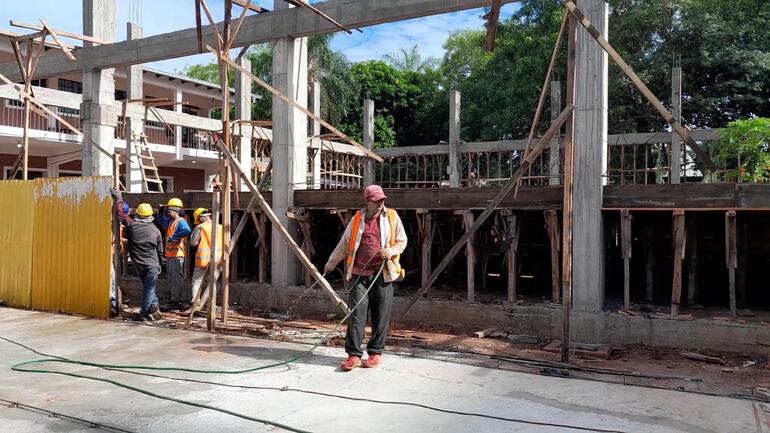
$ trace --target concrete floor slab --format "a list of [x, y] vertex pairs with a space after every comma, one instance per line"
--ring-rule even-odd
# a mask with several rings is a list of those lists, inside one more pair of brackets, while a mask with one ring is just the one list
[[[336, 367], [343, 354], [340, 349], [323, 347], [315, 349], [309, 358], [284, 366], [242, 375], [150, 372], [164, 376], [255, 387], [249, 390], [206, 383], [193, 383], [73, 365], [48, 364], [46, 368], [112, 379], [167, 396], [201, 403], [315, 432], [375, 431], [380, 432], [572, 432], [605, 430], [627, 432], [696, 432], [741, 433], [759, 431], [751, 401], [612, 384], [550, 377], [391, 354], [386, 354], [382, 368], [341, 373]], [[310, 348], [306, 345], [213, 334], [2, 308], [0, 312], [0, 334], [43, 352], [92, 362], [213, 369], [240, 369], [263, 365], [292, 357]], [[13, 372], [9, 366], [22, 361], [41, 358], [25, 349], [0, 340], [0, 399], [18, 402], [134, 432], [182, 432], [277, 431], [281, 430], [210, 410], [162, 400], [105, 383], [57, 375]], [[3, 432], [76, 432], [95, 431], [87, 426], [25, 410], [0, 406]], [[302, 391], [320, 392], [360, 398], [407, 402], [444, 409], [516, 419], [529, 422], [511, 422], [488, 417], [451, 414], [413, 405], [397, 405], [340, 399]], [[534, 423], [551, 423], [573, 427], [548, 426]]]

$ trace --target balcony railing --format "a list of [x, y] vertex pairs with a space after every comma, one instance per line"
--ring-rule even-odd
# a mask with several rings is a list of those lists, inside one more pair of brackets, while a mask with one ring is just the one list
[[[0, 98], [0, 125], [20, 128], [24, 128], [24, 112], [23, 103], [17, 100]], [[70, 129], [62, 124], [59, 120], [48, 114], [44, 115], [35, 110], [31, 110], [29, 129], [34, 130], [70, 134], [74, 133]], [[80, 129], [81, 122], [80, 121], [79, 110], [70, 108], [48, 105], [46, 106], [52, 110], [73, 126]]]

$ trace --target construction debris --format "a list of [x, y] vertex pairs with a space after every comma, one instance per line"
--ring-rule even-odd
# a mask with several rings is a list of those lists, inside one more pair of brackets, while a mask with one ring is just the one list
[[719, 364], [724, 365], [725, 361], [721, 358], [704, 355], [698, 353], [692, 352], [680, 352], [679, 355], [685, 358], [689, 359], [703, 362]]
[[474, 336], [477, 338], [485, 338], [491, 335], [491, 333], [495, 331], [495, 329], [493, 328], [487, 328], [480, 331], [474, 332]]

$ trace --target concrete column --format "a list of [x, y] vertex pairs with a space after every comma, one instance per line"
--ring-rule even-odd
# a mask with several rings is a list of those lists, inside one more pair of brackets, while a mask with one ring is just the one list
[[[235, 71], [235, 96], [234, 100], [235, 108], [235, 120], [252, 120], [252, 114], [251, 91], [252, 86], [251, 81], [248, 75], [239, 71]], [[252, 156], [252, 126], [249, 124], [242, 124], [236, 128], [235, 132], [241, 135], [239, 146], [238, 158], [242, 167], [247, 170], [253, 181]], [[247, 71], [251, 71], [251, 62], [244, 55], [237, 63]], [[248, 187], [239, 179], [238, 183], [241, 191], [248, 191]]]
[[[298, 225], [287, 217], [286, 213], [294, 204], [294, 190], [299, 189], [306, 189], [307, 159], [307, 116], [276, 97], [272, 98], [272, 117], [273, 131], [272, 154], [273, 167], [272, 198], [273, 209], [279, 220], [296, 239], [300, 239]], [[275, 41], [273, 49], [273, 59], [272, 70], [274, 87], [303, 106], [307, 106], [307, 38], [283, 38]], [[271, 273], [273, 286], [286, 286], [299, 284], [302, 277], [301, 266], [277, 229], [273, 226], [271, 240]], [[274, 0], [274, 10], [286, 9], [290, 7], [284, 0]]]
[[[363, 122], [363, 136], [364, 146], [371, 150], [373, 148], [374, 140], [374, 100], [364, 99]], [[374, 160], [368, 159], [365, 164], [364, 173], [364, 186], [368, 186], [374, 184]]]
[[[136, 151], [132, 143], [132, 133], [138, 134], [143, 132], [143, 119], [140, 117], [128, 117], [125, 119], [127, 132], [126, 141], [126, 155], [129, 155], [130, 161], [126, 163], [126, 169], [125, 186], [127, 191], [134, 193], [142, 193], [143, 186], [140, 163], [137, 156]], [[143, 98], [143, 81], [142, 64], [127, 66], [127, 85], [126, 98], [129, 100]], [[143, 29], [139, 25], [129, 22], [127, 25], [127, 40], [139, 39], [143, 37]]]
[[[180, 161], [183, 160], [182, 143], [182, 126], [178, 125], [173, 125], [174, 131], [175, 155], [175, 159]], [[183, 108], [181, 102], [183, 102], [183, 92], [179, 89], [175, 89], [173, 92], [173, 100], [178, 104], [174, 105], [174, 111], [182, 114]]]
[[[555, 136], [550, 143], [549, 156], [549, 185], [560, 185], [560, 168], [561, 156], [560, 152], [561, 146], [561, 136]], [[561, 89], [559, 81], [552, 81], [550, 85], [550, 103], [551, 121], [555, 120], [559, 115], [561, 111]]]
[[[94, 143], [109, 153], [114, 153], [113, 139], [117, 119], [114, 107], [114, 69], [83, 70], [83, 100], [80, 111], [82, 130], [84, 137], [82, 149], [83, 176], [113, 176], [113, 164], [112, 157], [100, 151]], [[114, 41], [116, 27], [116, 0], [83, 0], [83, 33], [107, 41]], [[85, 42], [87, 47], [92, 43]]]
[[449, 113], [449, 170], [450, 187], [455, 188], [460, 187], [461, 179], [459, 146], [460, 136], [461, 93], [453, 90], [449, 92], [449, 102], [450, 106]]
[[[670, 182], [677, 185], [681, 180], [681, 166], [682, 160], [681, 137], [674, 131], [672, 131], [671, 156], [671, 173]], [[681, 86], [681, 67], [672, 68], [672, 113], [675, 119], [681, 123], [681, 105], [682, 101]]]
[[[321, 141], [319, 137], [321, 132], [321, 126], [319, 122], [314, 120], [312, 123], [312, 136], [311, 145], [314, 150], [312, 165], [312, 189], [316, 190], [321, 188], [321, 158], [322, 148]], [[321, 88], [319, 82], [312, 82], [312, 112], [319, 117], [321, 116]]]
[[[604, 297], [604, 264], [602, 206], [602, 190], [607, 163], [608, 75], [608, 57], [583, 27], [578, 26], [576, 49], [576, 95], [574, 161], [574, 202], [573, 243], [575, 253], [573, 259], [573, 305], [575, 310], [598, 311], [602, 309]], [[606, 39], [608, 34], [608, 4], [603, 0], [581, 0], [576, 3]]]
[[56, 163], [51, 162], [49, 157], [49, 161], [47, 162], [46, 171], [46, 177], [51, 178], [55, 178], [59, 177], [60, 173], [59, 172], [59, 165]]

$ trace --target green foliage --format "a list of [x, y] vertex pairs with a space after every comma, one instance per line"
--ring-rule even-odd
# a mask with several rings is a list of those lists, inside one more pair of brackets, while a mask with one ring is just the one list
[[714, 148], [714, 160], [717, 165], [727, 168], [723, 174], [724, 180], [731, 181], [756, 182], [768, 181], [770, 177], [770, 118], [756, 118], [730, 122], [722, 132], [719, 140], [713, 144]]

